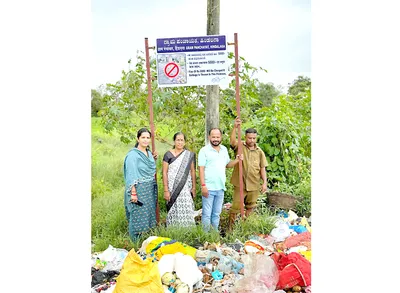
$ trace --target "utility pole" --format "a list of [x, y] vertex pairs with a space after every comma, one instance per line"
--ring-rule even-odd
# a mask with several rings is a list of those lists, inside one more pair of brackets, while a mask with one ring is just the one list
[[[210, 129], [219, 127], [219, 85], [207, 85], [206, 88], [206, 118], [205, 145], [208, 141], [208, 133]], [[220, 26], [220, 0], [207, 0], [207, 35], [218, 35]]]

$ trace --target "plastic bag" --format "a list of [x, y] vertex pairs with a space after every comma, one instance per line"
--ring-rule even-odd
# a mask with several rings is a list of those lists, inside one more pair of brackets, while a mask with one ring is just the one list
[[250, 254], [248, 255], [243, 255], [242, 259], [244, 263], [245, 270], [244, 271], [244, 277], [239, 280], [235, 283], [235, 287], [233, 292], [242, 293], [273, 293], [279, 280], [279, 273], [277, 268], [274, 262], [268, 255], [262, 254]]
[[159, 273], [158, 266], [157, 262], [152, 262], [150, 259], [142, 260], [133, 248], [128, 254], [123, 264], [120, 274], [115, 281], [117, 281], [115, 289], [112, 293], [165, 293], [161, 283], [161, 278]]
[[288, 223], [279, 223], [277, 228], [275, 228], [271, 231], [270, 235], [275, 238], [275, 242], [279, 242], [283, 241], [290, 236], [290, 230], [288, 225], [286, 224]]
[[167, 272], [171, 272], [175, 271], [177, 276], [181, 281], [189, 286], [191, 293], [194, 285], [203, 279], [203, 274], [199, 269], [195, 260], [191, 256], [183, 254], [179, 252], [174, 254], [164, 255], [161, 258], [158, 265], [160, 274], [162, 276]]
[[230, 274], [228, 273], [234, 272], [236, 275], [244, 266], [244, 264], [235, 260], [234, 258], [229, 256], [225, 256], [218, 252], [210, 251], [209, 250], [206, 260], [207, 265], [213, 257], [218, 259], [218, 263], [215, 268], [216, 269], [217, 269], [225, 274]]
[[193, 285], [195, 284], [203, 279], [203, 275], [201, 271], [199, 270], [197, 266], [197, 262], [191, 256], [182, 254], [183, 253], [176, 253], [175, 256], [175, 271], [177, 275], [184, 283], [188, 284], [190, 288], [190, 292], [192, 292]]
[[175, 263], [175, 255], [171, 254], [167, 255], [165, 255], [159, 260], [158, 265], [160, 276], [162, 276], [167, 272], [172, 272], [174, 271]]
[[147, 254], [153, 254], [157, 260], [160, 260], [163, 255], [172, 254], [176, 254], [174, 253], [180, 252], [184, 254], [189, 255], [195, 259], [195, 256], [197, 249], [188, 245], [184, 243], [179, 242], [170, 238], [153, 236], [148, 237], [142, 244], [141, 248], [138, 252], [143, 252]]
[[249, 240], [245, 242], [245, 244], [244, 249], [247, 254], [253, 253], [257, 253], [262, 254], [265, 252], [265, 246], [260, 241], [256, 240]]
[[299, 234], [302, 233], [306, 232], [308, 231], [306, 227], [302, 225], [293, 225], [289, 226], [289, 229], [291, 229], [295, 231], [295, 232]]
[[304, 257], [298, 253], [293, 252], [287, 255], [283, 253], [275, 253], [271, 256], [275, 263], [279, 271], [279, 281], [276, 286], [277, 289], [287, 289], [291, 288], [296, 285], [303, 287], [311, 285], [311, 263]]
[[289, 210], [288, 215], [287, 221], [290, 223], [291, 223], [298, 219], [299, 217], [296, 213], [291, 210]]
[[124, 262], [125, 259], [128, 254], [128, 251], [124, 249], [114, 248], [113, 246], [109, 245], [109, 247], [102, 253], [97, 256], [100, 260], [100, 261], [104, 261], [107, 263], [106, 264], [102, 270], [103, 271], [120, 271]]

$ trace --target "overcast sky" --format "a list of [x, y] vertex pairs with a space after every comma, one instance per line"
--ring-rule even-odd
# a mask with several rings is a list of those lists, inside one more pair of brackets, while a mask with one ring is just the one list
[[[144, 51], [144, 38], [148, 37], [150, 46], [155, 45], [157, 38], [165, 38], [199, 36], [206, 36], [206, 23], [207, 0], [92, 0], [92, 66], [91, 87], [96, 88], [102, 84], [116, 82], [120, 78], [122, 69], [128, 69], [127, 62], [130, 58], [134, 58], [138, 49]], [[262, 82], [272, 82], [277, 85], [286, 86], [299, 75], [311, 76], [311, 0], [220, 0], [220, 35], [226, 35], [228, 42], [233, 42], [234, 33], [238, 32], [239, 48], [239, 55], [244, 57], [250, 64], [268, 69], [268, 73], [257, 76]], [[228, 46], [228, 51], [233, 51], [233, 46]]]

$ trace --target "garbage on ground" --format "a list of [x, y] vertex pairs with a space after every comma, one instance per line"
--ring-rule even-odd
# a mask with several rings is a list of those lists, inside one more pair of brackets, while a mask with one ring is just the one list
[[102, 253], [97, 256], [98, 261], [105, 264], [102, 268], [103, 271], [120, 271], [122, 267], [123, 263], [125, 259], [128, 254], [128, 251], [124, 249], [114, 248], [113, 246], [109, 245], [109, 247]]
[[285, 240], [283, 244], [284, 248], [289, 248], [302, 245], [307, 246], [311, 251], [311, 233], [309, 232], [305, 232], [294, 236], [292, 236], [286, 239]]
[[206, 262], [207, 264], [211, 264], [212, 270], [218, 270], [224, 273], [225, 274], [233, 273], [238, 274], [240, 270], [244, 267], [243, 263], [236, 261], [233, 257], [224, 255], [219, 252], [209, 251], [206, 258]]
[[143, 242], [141, 247], [139, 251], [141, 253], [145, 253], [151, 256], [157, 258], [155, 259], [160, 260], [163, 255], [173, 254], [177, 252], [181, 252], [181, 253], [189, 255], [195, 259], [196, 249], [188, 245], [169, 238], [163, 237], [150, 236]]
[[279, 280], [279, 273], [277, 268], [274, 262], [268, 255], [264, 254], [248, 254], [243, 256], [242, 257], [245, 268], [244, 271], [244, 277], [237, 281], [235, 285], [235, 290], [239, 293], [245, 293], [249, 292], [256, 293], [261, 292], [269, 293], [273, 293]]
[[279, 271], [279, 281], [276, 287], [278, 289], [288, 289], [298, 285], [302, 287], [311, 285], [311, 264], [308, 260], [298, 253], [294, 252], [288, 254], [282, 253], [274, 253], [271, 257], [275, 263]]
[[136, 253], [134, 249], [131, 249], [128, 254], [123, 264], [120, 274], [116, 280], [116, 285], [115, 289], [112, 293], [126, 293], [130, 292], [141, 293], [164, 293], [164, 288], [162, 287], [161, 278], [158, 268], [158, 263], [153, 261], [149, 259], [142, 260], [142, 258]]
[[297, 214], [291, 210], [289, 210], [288, 215], [287, 221], [290, 223], [292, 223], [300, 217]]
[[115, 282], [116, 278], [119, 274], [119, 272], [117, 271], [107, 271], [105, 272], [92, 268], [92, 277], [91, 286], [93, 287], [97, 285], [102, 284], [109, 282]]
[[291, 229], [295, 232], [299, 234], [305, 232], [307, 232], [308, 231], [306, 227], [302, 225], [291, 225], [290, 224], [289, 229]]
[[290, 211], [282, 214], [278, 217], [274, 228], [269, 235], [260, 234], [249, 237], [244, 243], [237, 239], [231, 243], [205, 243], [201, 245], [196, 245], [197, 249], [185, 243], [164, 237], [154, 236], [148, 237], [142, 244], [138, 251], [115, 248], [110, 245], [104, 252], [92, 254], [92, 274], [91, 293], [129, 293], [133, 292], [144, 293], [150, 292], [173, 293], [277, 293], [297, 292], [311, 293], [311, 227], [306, 217], [298, 217], [294, 212]]
[[279, 242], [283, 241], [291, 235], [291, 233], [288, 224], [282, 222], [278, 224], [279, 225], [270, 232], [271, 236], [275, 238], [275, 242]]

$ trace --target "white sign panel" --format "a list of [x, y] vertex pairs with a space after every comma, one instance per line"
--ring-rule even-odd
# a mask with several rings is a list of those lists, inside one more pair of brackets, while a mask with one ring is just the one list
[[226, 40], [226, 36], [217, 35], [215, 36], [172, 38], [157, 39], [157, 77], [159, 87], [192, 86], [207, 85], [219, 85], [223, 83], [228, 83], [228, 57]]

